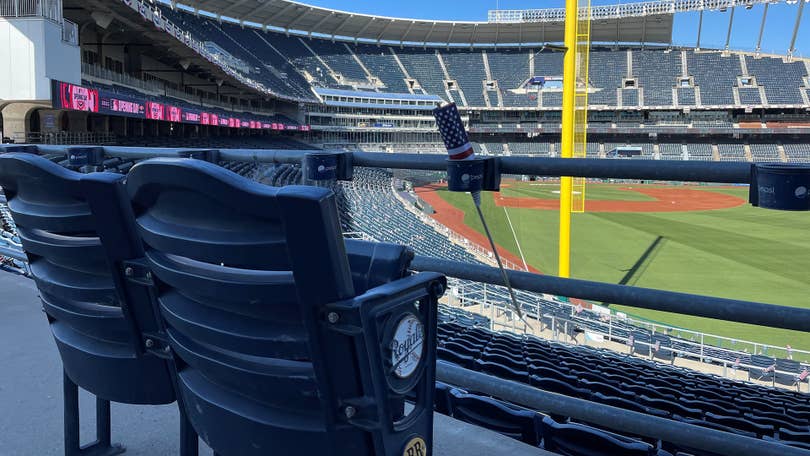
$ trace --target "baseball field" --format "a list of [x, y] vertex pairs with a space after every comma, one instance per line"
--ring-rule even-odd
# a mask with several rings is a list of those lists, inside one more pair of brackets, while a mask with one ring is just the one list
[[[592, 280], [800, 307], [810, 307], [810, 217], [803, 213], [778, 212], [750, 207], [747, 203], [748, 187], [589, 183], [586, 192], [586, 213], [572, 215], [572, 277]], [[557, 273], [559, 183], [551, 181], [522, 182], [507, 181], [500, 193], [484, 193], [482, 207], [499, 248], [511, 260], [520, 264], [520, 249], [532, 269], [553, 274]], [[810, 334], [618, 306], [610, 307], [627, 314], [677, 327], [744, 340], [810, 350]], [[417, 188], [419, 195], [436, 209], [435, 218], [475, 242], [486, 245], [483, 230], [468, 194], [449, 192], [438, 186]], [[725, 343], [725, 347], [746, 348], [741, 344]], [[769, 353], [780, 357], [779, 350]]]

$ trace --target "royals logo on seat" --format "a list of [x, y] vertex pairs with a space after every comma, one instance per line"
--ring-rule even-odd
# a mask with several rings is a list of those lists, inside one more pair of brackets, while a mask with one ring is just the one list
[[394, 369], [394, 374], [401, 379], [405, 379], [411, 376], [418, 368], [422, 358], [424, 335], [424, 327], [418, 318], [412, 314], [408, 314], [400, 320], [395, 331], [394, 336], [391, 342], [391, 361]]

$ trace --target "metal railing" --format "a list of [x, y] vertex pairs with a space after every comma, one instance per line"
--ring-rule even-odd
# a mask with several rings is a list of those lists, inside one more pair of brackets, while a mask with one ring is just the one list
[[62, 23], [62, 41], [75, 46], [79, 46], [79, 32], [78, 25], [66, 19]]
[[[703, 451], [732, 456], [760, 456], [764, 454], [807, 455], [806, 450], [725, 432], [544, 391], [535, 387], [483, 374], [439, 361], [437, 371], [439, 380], [544, 412], [565, 416], [617, 431], [659, 439]], [[656, 310], [770, 327], [810, 332], [810, 309], [791, 307], [589, 281], [554, 277], [519, 271], [506, 271], [512, 286], [517, 290], [619, 304], [624, 306]], [[544, 176], [570, 175], [583, 177], [733, 183], [752, 183], [752, 167], [748, 163], [684, 162], [660, 161], [642, 162], [606, 160], [505, 157], [500, 160], [500, 170], [505, 174], [532, 174]], [[415, 271], [436, 271], [450, 277], [503, 286], [505, 282], [500, 270], [488, 266], [421, 256], [415, 256], [411, 266]], [[405, 169], [446, 170], [446, 157], [425, 155], [361, 153], [351, 155], [352, 166]], [[231, 150], [220, 150], [220, 160], [266, 163], [302, 164], [306, 154], [325, 151], [261, 150]], [[133, 159], [179, 155], [188, 148], [158, 149], [103, 147], [106, 156]], [[40, 151], [45, 153], [66, 152], [64, 146], [40, 146]]]
[[0, 0], [0, 16], [16, 18], [23, 17], [44, 17], [60, 24], [63, 22], [62, 11], [62, 0]]
[[714, 454], [732, 456], [759, 456], [768, 455], [791, 456], [808, 456], [807, 450], [746, 436], [726, 432], [647, 414], [546, 391], [536, 387], [466, 369], [444, 361], [437, 361], [437, 380], [453, 385], [460, 385], [472, 391], [493, 396], [527, 408], [550, 414], [564, 416], [616, 431], [647, 437]]
[[[573, 304], [554, 301], [553, 305], [569, 307], [567, 317], [553, 314], [545, 318], [551, 321], [543, 328], [544, 313], [541, 302], [521, 303], [524, 314], [531, 322], [532, 328], [517, 318], [508, 302], [508, 296], [504, 295], [497, 299], [498, 291], [485, 289], [483, 295], [491, 297], [495, 294], [495, 299], [481, 299], [465, 294], [459, 294], [457, 302], [450, 298], [450, 305], [474, 314], [489, 318], [491, 331], [508, 332], [521, 336], [535, 333], [536, 328], [551, 330], [552, 340], [570, 344], [570, 339], [580, 344], [579, 340], [570, 335], [579, 329], [587, 333], [581, 343], [587, 346], [589, 337], [601, 338], [601, 343], [619, 343], [626, 347], [623, 352], [615, 347], [604, 347], [618, 353], [635, 354], [635, 347], [640, 345], [646, 348], [648, 352], [645, 356], [652, 361], [657, 360], [658, 352], [674, 354], [670, 360], [673, 364], [676, 357], [711, 365], [722, 366], [722, 377], [729, 377], [729, 370], [733, 375], [732, 379], [750, 381], [768, 377], [771, 388], [777, 386], [777, 375], [782, 375], [795, 381], [790, 385], [779, 382], [782, 386], [799, 388], [800, 384], [798, 378], [801, 372], [790, 372], [775, 368], [767, 372], [762, 371], [765, 367], [741, 361], [751, 354], [743, 351], [729, 350], [704, 343], [706, 334], [694, 332], [700, 336], [699, 342], [695, 342], [670, 336], [673, 345], [658, 345], [655, 340], [645, 341], [622, 335], [642, 330], [642, 327], [627, 327], [644, 323], [627, 318], [619, 318], [615, 315], [608, 315], [608, 320], [590, 322], [607, 326], [607, 331], [597, 329], [590, 325], [588, 316], [577, 315]], [[464, 288], [463, 282], [451, 280], [447, 281], [450, 287]], [[737, 378], [737, 371], [748, 371], [747, 379]], [[810, 351], [792, 350], [797, 354], [810, 355]], [[675, 347], [674, 345], [695, 347], [690, 350]], [[754, 378], [751, 373], [762, 372], [761, 378]], [[726, 354], [726, 357], [716, 356], [709, 353]], [[746, 342], [761, 347], [768, 345]], [[482, 311], [475, 310], [474, 306], [480, 306]], [[801, 364], [801, 368], [808, 368], [808, 364]], [[659, 325], [659, 329], [667, 326]], [[776, 359], [771, 357], [775, 364]], [[738, 361], [732, 361], [735, 357]]]
[[98, 145], [106, 145], [115, 143], [116, 139], [116, 135], [112, 133], [78, 132], [61, 131], [59, 132], [30, 132], [26, 134], [25, 141], [30, 144], [53, 145], [85, 145], [89, 144]]
[[[82, 75], [91, 79], [95, 79], [103, 83], [113, 83], [129, 87], [137, 90], [141, 90], [162, 96], [170, 97], [185, 101], [189, 103], [203, 107], [213, 107], [235, 112], [247, 112], [231, 103], [225, 103], [200, 97], [196, 97], [185, 92], [168, 86], [166, 84], [156, 81], [142, 79], [125, 73], [121, 73], [109, 70], [101, 66], [82, 62]], [[251, 114], [261, 114], [272, 116], [275, 112], [258, 109], [250, 108]]]
[[[696, 347], [693, 351], [684, 351], [683, 355], [703, 361], [707, 360], [721, 364], [737, 358], [744, 358], [751, 355], [760, 355], [778, 358], [795, 359], [805, 363], [810, 363], [810, 351], [791, 347], [789, 354], [784, 347], [697, 331], [636, 318], [622, 313], [615, 313], [606, 307], [594, 305], [590, 312], [578, 313], [576, 304], [561, 301], [550, 296], [539, 298], [545, 303], [531, 303], [525, 304], [529, 313], [539, 316], [543, 313], [540, 306], [565, 308], [570, 321], [587, 325], [587, 331], [606, 336], [608, 340], [620, 338], [612, 329], [616, 327], [616, 332], [624, 331], [649, 331], [654, 334], [662, 334], [670, 337], [678, 344]], [[451, 280], [447, 283], [453, 284], [458, 293], [454, 296], [468, 304], [499, 308], [504, 311], [510, 311], [511, 307], [505, 304], [510, 298], [502, 287], [482, 284], [482, 292], [470, 291], [469, 282]], [[516, 333], [526, 333], [529, 328], [525, 328], [516, 320], [511, 324], [499, 324], [501, 329], [506, 329]], [[716, 358], [705, 354], [711, 351], [727, 354], [725, 358]], [[598, 325], [606, 326], [609, 330], [601, 332], [593, 328]]]

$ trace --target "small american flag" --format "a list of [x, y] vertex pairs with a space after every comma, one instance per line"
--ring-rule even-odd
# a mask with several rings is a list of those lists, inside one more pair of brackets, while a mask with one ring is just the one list
[[777, 364], [772, 364], [772, 365], [768, 367], [763, 371], [766, 373], [775, 371], [776, 365]]
[[461, 160], [474, 158], [474, 152], [470, 143], [459, 112], [454, 102], [435, 108], [433, 112], [438, 128], [446, 147], [451, 160]]
[[806, 367], [800, 374], [798, 378], [799, 382], [804, 381], [810, 374], [810, 372]]
[[738, 367], [739, 367], [741, 363], [741, 359], [738, 357], [737, 357], [734, 362], [733, 367], [737, 368]]
[[633, 346], [634, 344], [634, 336], [631, 334], [628, 339], [627, 345], [629, 346]]
[[654, 351], [656, 351], [656, 352], [660, 350], [660, 346], [661, 342], [657, 340], [654, 346]]

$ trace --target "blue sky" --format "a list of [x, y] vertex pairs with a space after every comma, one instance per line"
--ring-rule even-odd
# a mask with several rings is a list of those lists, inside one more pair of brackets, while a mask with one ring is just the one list
[[[447, 20], [486, 20], [487, 11], [498, 7], [502, 9], [551, 8], [564, 6], [564, 1], [543, 2], [520, 0], [413, 0], [406, 1], [367, 0], [299, 0], [304, 3], [354, 12], [399, 17]], [[763, 52], [779, 54], [785, 54], [788, 48], [798, 6], [782, 3], [770, 5], [762, 47]], [[764, 6], [759, 5], [750, 10], [738, 7], [735, 13], [731, 45], [733, 49], [754, 50]], [[722, 48], [725, 43], [729, 13], [712, 12], [704, 14], [704, 26], [701, 41], [702, 47]], [[675, 44], [694, 45], [696, 41], [698, 18], [698, 13], [689, 13], [676, 16], [673, 36]], [[810, 5], [806, 5], [797, 42], [797, 55], [810, 56]], [[614, 4], [620, 0], [591, 0], [596, 4]]]

